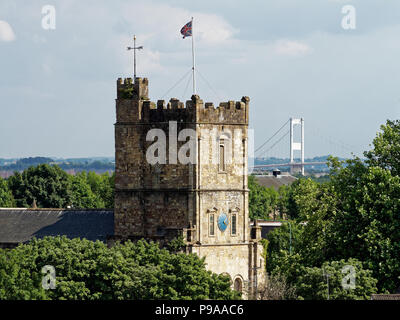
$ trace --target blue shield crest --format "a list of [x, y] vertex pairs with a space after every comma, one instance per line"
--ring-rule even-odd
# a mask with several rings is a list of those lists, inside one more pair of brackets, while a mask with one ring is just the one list
[[221, 213], [218, 218], [218, 225], [219, 229], [223, 232], [225, 231], [229, 223], [227, 215], [225, 213]]

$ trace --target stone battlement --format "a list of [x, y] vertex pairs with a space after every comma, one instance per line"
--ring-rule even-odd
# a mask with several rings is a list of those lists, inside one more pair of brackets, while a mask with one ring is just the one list
[[185, 103], [175, 98], [171, 98], [169, 102], [162, 100], [158, 100], [157, 103], [150, 101], [148, 97], [148, 78], [137, 78], [134, 83], [130, 77], [123, 80], [120, 77], [117, 81], [117, 100], [124, 100], [119, 103], [120, 107], [117, 111], [117, 122], [133, 122], [137, 121], [150, 122], [162, 122], [173, 121], [199, 123], [244, 124], [248, 124], [249, 97], [242, 97], [241, 101], [233, 101], [221, 102], [216, 108], [212, 102], [203, 103], [198, 95], [194, 95]]
[[144, 99], [144, 100], [148, 99], [148, 78], [139, 78], [137, 77], [134, 83], [132, 78], [125, 78], [123, 81], [121, 77], [117, 79], [117, 99], [131, 99], [140, 100]]

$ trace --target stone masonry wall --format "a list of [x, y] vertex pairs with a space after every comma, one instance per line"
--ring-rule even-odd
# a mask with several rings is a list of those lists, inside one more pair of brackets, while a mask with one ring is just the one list
[[[217, 273], [228, 273], [233, 281], [238, 278], [245, 287], [254, 282], [255, 278], [263, 279], [264, 264], [258, 272], [254, 267], [263, 262], [262, 249], [256, 238], [251, 239], [248, 210], [247, 165], [247, 135], [249, 111], [249, 97], [244, 97], [239, 101], [222, 102], [216, 107], [211, 103], [205, 103], [196, 95], [184, 103], [174, 98], [167, 102], [160, 100], [155, 103], [148, 99], [148, 79], [136, 78], [134, 84], [130, 78], [123, 80], [118, 78], [117, 85], [115, 140], [116, 176], [115, 181], [115, 236], [129, 238], [160, 238], [165, 235], [178, 234], [187, 235], [188, 250], [206, 258], [207, 268]], [[173, 147], [179, 133], [185, 129], [193, 129], [195, 133], [194, 140], [194, 154], [195, 164], [171, 163], [170, 147]], [[160, 142], [165, 137], [166, 163], [149, 163], [146, 153], [154, 149], [155, 144]], [[223, 212], [228, 216], [229, 224], [225, 231], [218, 230], [218, 216]], [[148, 134], [153, 128], [161, 132], [154, 141], [146, 141]], [[214, 214], [215, 222], [214, 235], [210, 234], [210, 214]], [[177, 152], [188, 143], [189, 139], [176, 142]], [[237, 216], [236, 234], [232, 233], [232, 214]], [[164, 150], [160, 149], [152, 155], [161, 158]], [[226, 162], [221, 165], [222, 157]]]

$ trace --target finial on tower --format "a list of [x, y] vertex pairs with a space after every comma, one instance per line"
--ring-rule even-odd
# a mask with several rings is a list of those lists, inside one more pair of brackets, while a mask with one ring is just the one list
[[136, 79], [136, 50], [140, 50], [143, 49], [143, 46], [140, 46], [136, 47], [136, 36], [135, 34], [133, 38], [134, 42], [134, 46], [132, 47], [127, 47], [128, 52], [129, 50], [133, 50], [134, 52], [134, 83]]

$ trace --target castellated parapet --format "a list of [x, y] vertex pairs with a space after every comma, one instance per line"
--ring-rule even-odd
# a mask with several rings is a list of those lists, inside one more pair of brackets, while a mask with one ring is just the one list
[[182, 102], [175, 98], [171, 98], [169, 102], [162, 100], [158, 100], [156, 104], [148, 99], [148, 78], [137, 78], [135, 84], [130, 77], [123, 80], [120, 77], [117, 81], [117, 99], [120, 103], [119, 109], [117, 113], [117, 122], [165, 122], [172, 121], [198, 123], [223, 124], [248, 124], [249, 97], [244, 97], [239, 101], [235, 101], [221, 102], [216, 108], [212, 102], [203, 102], [198, 95], [194, 95], [186, 103]]

